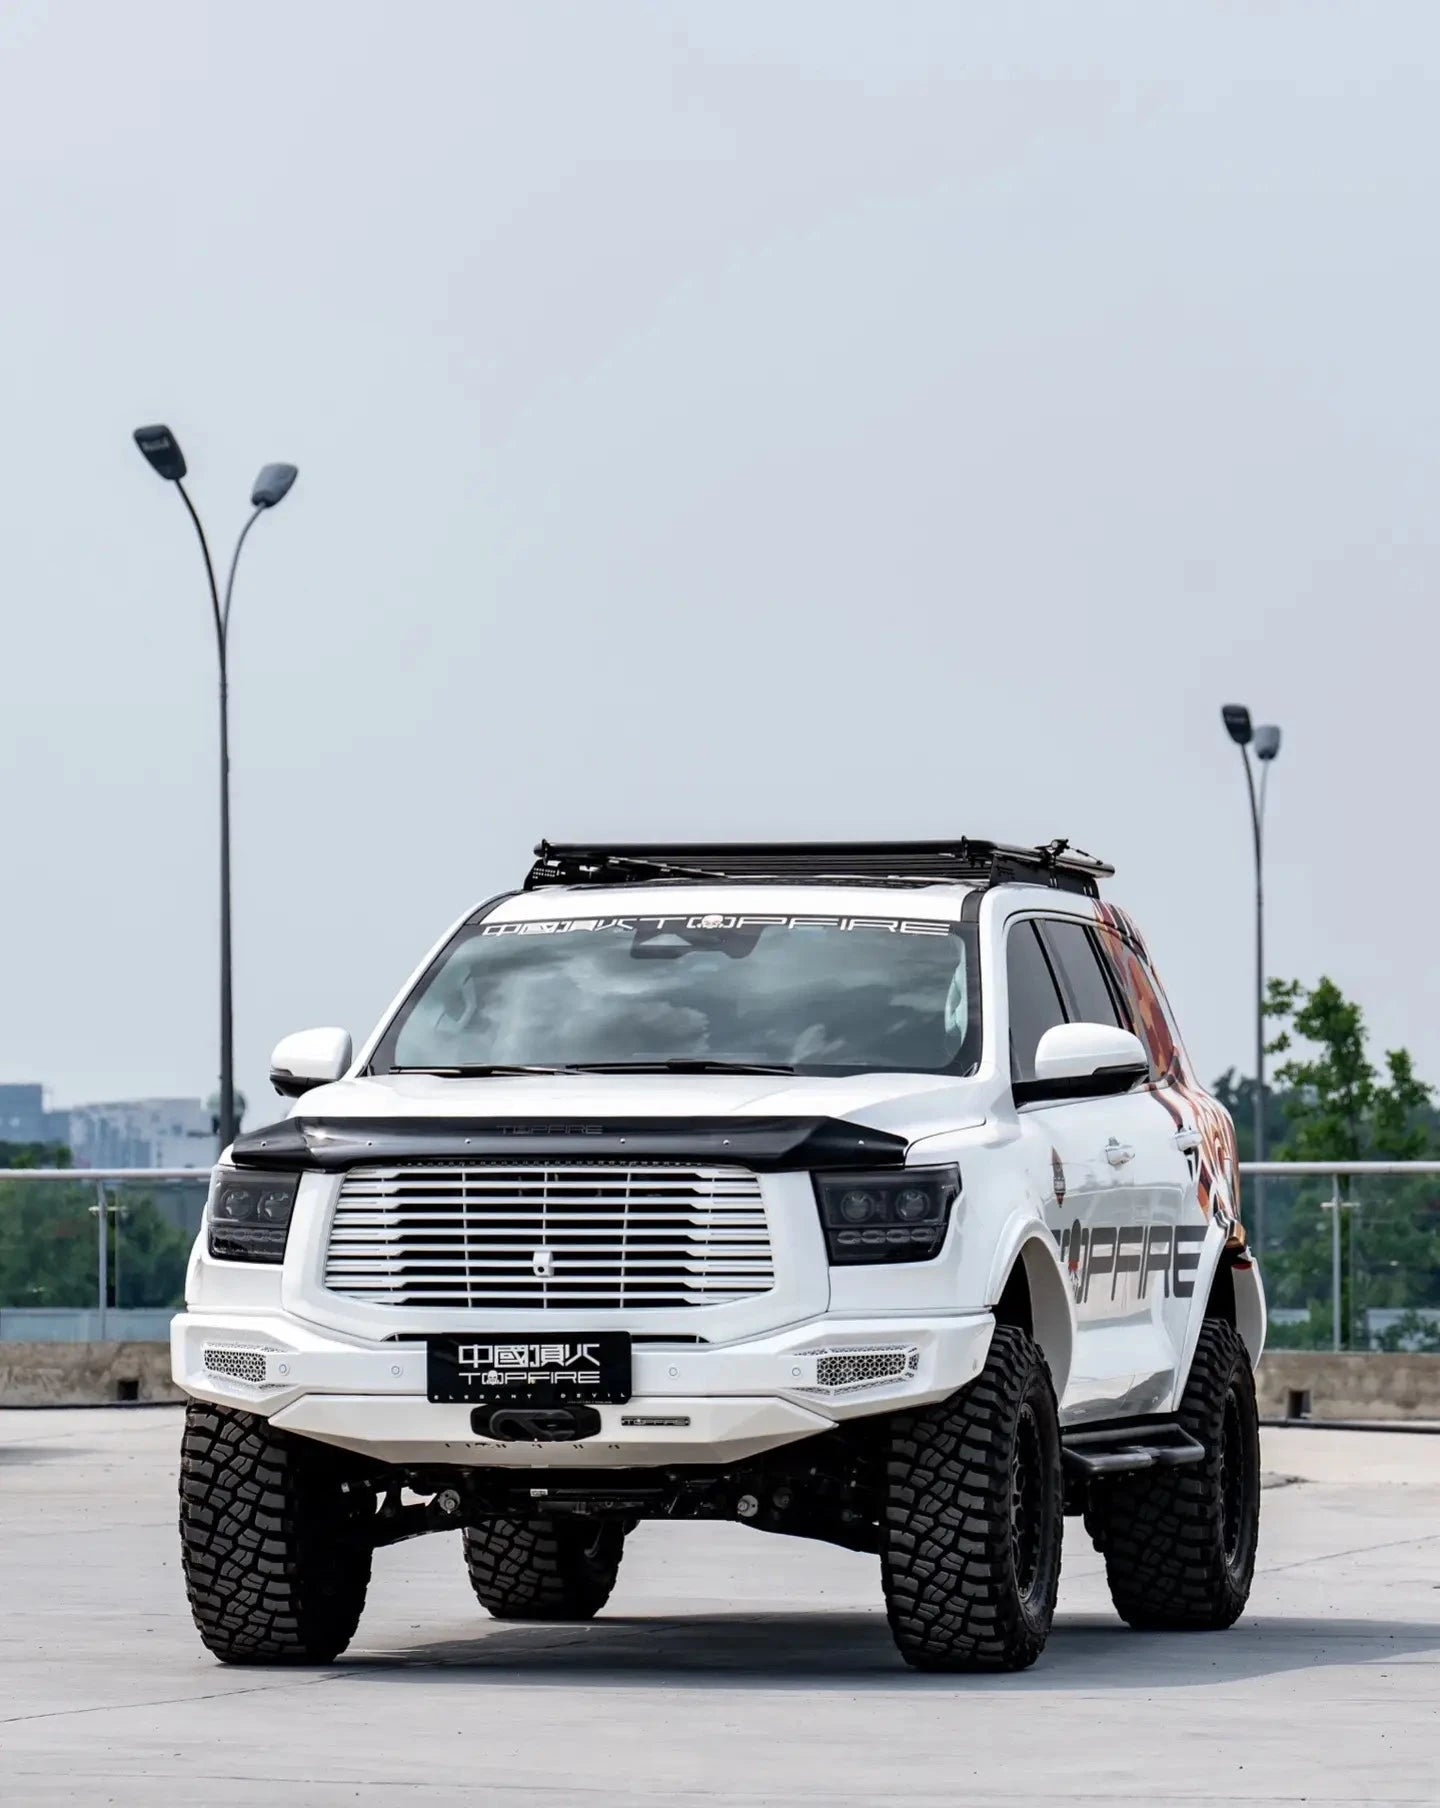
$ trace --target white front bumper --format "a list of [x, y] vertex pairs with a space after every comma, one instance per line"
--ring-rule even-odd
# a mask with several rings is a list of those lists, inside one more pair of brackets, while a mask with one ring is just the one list
[[[992, 1315], [869, 1318], [827, 1315], [760, 1338], [713, 1346], [637, 1345], [633, 1356], [633, 1397], [627, 1404], [599, 1406], [602, 1428], [596, 1437], [572, 1443], [521, 1444], [476, 1437], [469, 1406], [432, 1403], [426, 1398], [426, 1350], [423, 1341], [363, 1343], [326, 1335], [286, 1315], [231, 1313], [181, 1313], [172, 1324], [172, 1361], [176, 1383], [191, 1396], [270, 1417], [278, 1427], [371, 1456], [387, 1464], [602, 1468], [732, 1462], [827, 1429], [840, 1421], [944, 1398], [976, 1377], [984, 1363], [993, 1330]], [[911, 1350], [904, 1379], [834, 1389], [820, 1387], [822, 1354]], [[253, 1380], [215, 1372], [216, 1351], [245, 1352]]]

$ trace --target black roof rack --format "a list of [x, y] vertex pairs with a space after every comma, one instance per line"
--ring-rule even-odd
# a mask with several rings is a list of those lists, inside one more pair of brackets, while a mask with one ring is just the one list
[[805, 883], [914, 884], [957, 883], [981, 887], [1010, 883], [1041, 885], [1098, 897], [1098, 879], [1113, 875], [1114, 868], [1061, 840], [1034, 847], [1012, 846], [986, 840], [963, 838], [957, 840], [908, 842], [697, 843], [678, 844], [616, 843], [553, 844], [542, 840], [535, 849], [536, 859], [525, 881], [526, 891], [548, 886], [611, 886], [660, 882], [741, 881]]

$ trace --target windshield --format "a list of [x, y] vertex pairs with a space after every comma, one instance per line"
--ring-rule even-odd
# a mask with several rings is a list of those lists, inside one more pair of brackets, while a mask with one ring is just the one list
[[938, 920], [703, 913], [691, 916], [603, 918], [466, 925], [423, 977], [382, 1036], [370, 1070], [508, 1068], [755, 1066], [811, 1074], [899, 1071], [966, 1072], [979, 1056], [979, 989], [975, 938], [970, 927]]

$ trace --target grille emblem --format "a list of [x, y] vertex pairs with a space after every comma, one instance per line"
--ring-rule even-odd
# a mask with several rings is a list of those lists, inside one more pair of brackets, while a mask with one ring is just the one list
[[536, 1278], [548, 1279], [553, 1277], [555, 1270], [554, 1251], [548, 1248], [541, 1248], [532, 1252], [532, 1273]]

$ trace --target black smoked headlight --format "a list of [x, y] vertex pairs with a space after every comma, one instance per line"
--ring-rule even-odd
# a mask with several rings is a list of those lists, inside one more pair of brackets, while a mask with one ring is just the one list
[[960, 1191], [959, 1168], [952, 1165], [875, 1173], [817, 1174], [813, 1177], [831, 1265], [923, 1261], [937, 1254], [945, 1238], [952, 1206]]
[[207, 1212], [209, 1255], [224, 1260], [278, 1264], [282, 1262], [300, 1176], [294, 1173], [277, 1173], [254, 1177], [225, 1172], [218, 1177]]

